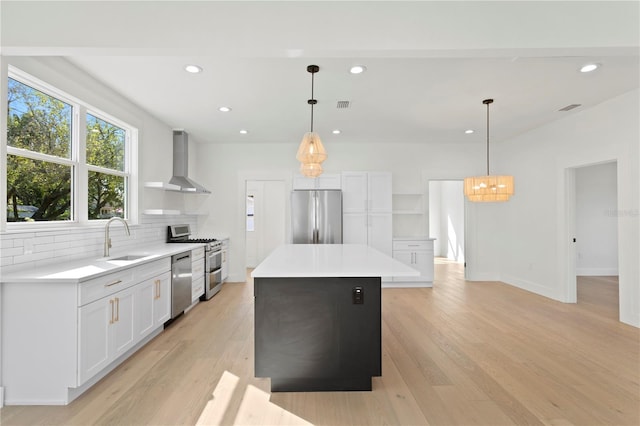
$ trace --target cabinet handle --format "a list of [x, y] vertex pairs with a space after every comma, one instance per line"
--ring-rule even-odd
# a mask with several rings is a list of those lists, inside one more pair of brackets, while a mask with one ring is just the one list
[[159, 299], [161, 296], [161, 287], [160, 285], [161, 281], [159, 280], [155, 280], [156, 294], [155, 299]]
[[111, 306], [111, 317], [109, 323], [109, 324], [113, 324], [114, 322], [114, 301], [113, 299], [109, 301], [109, 302]]
[[412, 247], [418, 247], [421, 245], [417, 244], [410, 244], [407, 246]]
[[108, 287], [118, 284], [122, 282], [122, 280], [119, 280], [115, 281], [109, 284], [106, 284], [103, 286]]
[[119, 298], [116, 297], [115, 299], [116, 307], [116, 315], [114, 323], [119, 321]]

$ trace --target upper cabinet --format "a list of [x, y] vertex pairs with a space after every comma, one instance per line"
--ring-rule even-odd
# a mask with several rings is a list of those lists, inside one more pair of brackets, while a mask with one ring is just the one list
[[342, 188], [341, 179], [341, 174], [323, 174], [316, 178], [312, 178], [306, 177], [300, 174], [295, 174], [293, 180], [293, 190], [304, 190], [323, 189], [338, 190]]
[[343, 172], [342, 177], [343, 203], [343, 213], [356, 213], [360, 212], [375, 213], [392, 213], [392, 176], [390, 172]]
[[388, 255], [392, 255], [392, 174], [388, 172], [343, 172], [342, 177], [343, 207], [343, 244], [366, 244]]

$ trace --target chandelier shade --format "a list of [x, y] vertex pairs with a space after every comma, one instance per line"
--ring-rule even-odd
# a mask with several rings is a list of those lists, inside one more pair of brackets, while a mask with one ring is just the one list
[[318, 134], [313, 131], [313, 107], [318, 102], [314, 98], [314, 74], [319, 71], [318, 65], [309, 65], [306, 70], [312, 74], [312, 81], [311, 98], [307, 102], [311, 107], [311, 127], [309, 132], [304, 135], [297, 152], [296, 159], [301, 162], [300, 172], [307, 177], [316, 177], [322, 174], [323, 170], [321, 164], [327, 157], [326, 151]]
[[468, 177], [464, 179], [464, 195], [472, 202], [501, 202], [508, 201], [510, 197], [514, 194], [514, 180], [513, 176], [507, 175], [490, 175], [489, 170], [489, 105], [493, 103], [493, 99], [484, 99], [483, 104], [487, 105], [487, 175], [481, 176]]
[[513, 176], [506, 175], [496, 176], [498, 175], [481, 176], [469, 177], [464, 179], [464, 192], [468, 199], [473, 202], [485, 202], [508, 201], [510, 196], [514, 194], [514, 181]]

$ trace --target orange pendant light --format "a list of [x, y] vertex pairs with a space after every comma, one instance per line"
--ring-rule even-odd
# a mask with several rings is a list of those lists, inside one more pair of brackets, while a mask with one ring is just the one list
[[308, 65], [307, 70], [312, 76], [312, 87], [311, 98], [307, 102], [311, 107], [311, 127], [310, 132], [305, 133], [297, 152], [296, 159], [301, 162], [300, 172], [305, 176], [310, 177], [316, 177], [322, 174], [323, 170], [321, 164], [327, 157], [326, 151], [318, 134], [313, 131], [313, 107], [318, 102], [314, 98], [314, 76], [319, 70], [318, 65]]

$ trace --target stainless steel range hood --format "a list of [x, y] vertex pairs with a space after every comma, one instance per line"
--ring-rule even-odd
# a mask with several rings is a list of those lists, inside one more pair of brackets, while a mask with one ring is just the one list
[[177, 185], [181, 187], [181, 191], [196, 193], [211, 193], [210, 191], [188, 177], [188, 133], [183, 130], [173, 130], [173, 175], [169, 182], [171, 184]]

